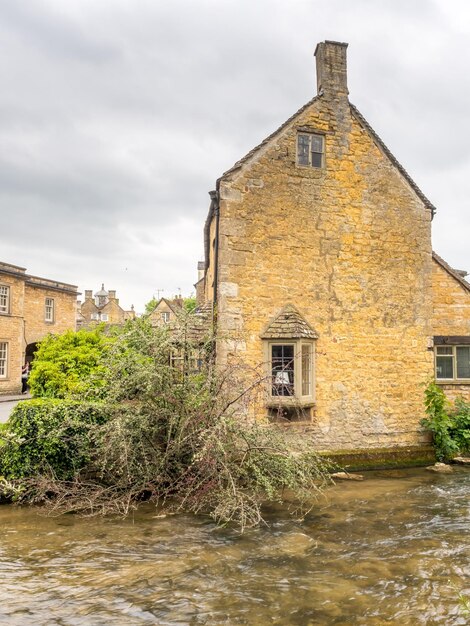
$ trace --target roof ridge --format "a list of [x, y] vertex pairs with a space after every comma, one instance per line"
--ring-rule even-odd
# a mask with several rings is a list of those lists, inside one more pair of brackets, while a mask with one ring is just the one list
[[392, 163], [399, 171], [418, 196], [432, 213], [432, 217], [436, 212], [436, 208], [425, 195], [414, 181], [406, 170], [396, 158], [366, 119], [360, 112], [355, 105], [350, 102], [349, 103], [351, 110], [359, 122], [371, 135], [376, 142]]
[[263, 140], [259, 144], [253, 148], [240, 159], [230, 168], [222, 174], [221, 178], [238, 169], [280, 132], [289, 125], [292, 121], [312, 104], [322, 96], [316, 95], [299, 109], [292, 115], [274, 131]]
[[470, 292], [470, 284], [453, 268], [441, 257], [434, 251], [432, 251], [432, 258], [445, 270], [456, 280], [468, 291]]

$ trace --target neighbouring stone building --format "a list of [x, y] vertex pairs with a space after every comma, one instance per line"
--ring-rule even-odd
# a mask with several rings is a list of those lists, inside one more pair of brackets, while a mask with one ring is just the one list
[[120, 306], [115, 290], [111, 290], [107, 291], [102, 283], [102, 288], [93, 295], [92, 290], [85, 290], [85, 298], [83, 303], [78, 302], [77, 313], [77, 328], [88, 327], [101, 323], [112, 325], [121, 325], [129, 319], [135, 319], [135, 314], [134, 307], [127, 311]]
[[467, 272], [453, 269], [441, 258], [433, 252], [432, 280], [433, 315], [432, 322], [435, 355], [436, 375], [436, 381], [442, 387], [449, 398], [454, 399], [458, 396], [470, 401], [470, 285], [465, 279]]
[[160, 298], [155, 307], [148, 315], [148, 319], [153, 326], [161, 326], [175, 322], [178, 318], [178, 314], [183, 308], [183, 297], [176, 297], [172, 299]]
[[213, 303], [218, 338], [215, 357], [222, 366], [235, 357], [254, 367], [263, 366], [267, 381], [265, 397], [256, 408], [255, 416], [303, 427], [315, 448], [354, 453], [359, 450], [401, 450], [418, 456], [428, 440], [421, 427], [424, 385], [434, 374], [434, 365], [452, 379], [437, 377], [447, 388], [463, 390], [470, 381], [470, 288], [461, 275], [431, 252], [431, 223], [435, 209], [348, 97], [346, 58], [347, 44], [325, 41], [316, 48], [317, 95], [217, 180], [204, 230], [205, 242], [204, 278], [197, 283], [198, 302]]
[[69, 284], [26, 274], [26, 269], [0, 261], [0, 394], [13, 394], [21, 391], [21, 370], [25, 360], [31, 361], [37, 342], [50, 333], [56, 334], [75, 329], [77, 287]]

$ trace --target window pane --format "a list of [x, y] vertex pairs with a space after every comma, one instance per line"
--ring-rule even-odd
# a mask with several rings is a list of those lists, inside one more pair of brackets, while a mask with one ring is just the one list
[[452, 346], [437, 346], [436, 349], [437, 354], [442, 355], [452, 355], [453, 353], [453, 351]]
[[320, 153], [312, 153], [311, 158], [312, 156], [312, 167], [319, 168], [323, 167], [322, 166], [322, 154]]
[[311, 396], [311, 372], [312, 368], [311, 349], [311, 345], [307, 345], [303, 344], [301, 353], [302, 359], [301, 358], [302, 365], [302, 396]]
[[436, 356], [436, 378], [441, 379], [453, 379], [453, 356]]
[[323, 151], [323, 137], [320, 135], [312, 135], [311, 138], [311, 149], [312, 153], [322, 153]]
[[9, 287], [4, 286], [0, 286], [0, 312], [7, 313], [8, 313], [9, 309]]
[[5, 342], [1, 342], [0, 345], [0, 377], [5, 378], [7, 374], [7, 343]]
[[456, 347], [457, 357], [457, 378], [470, 378], [470, 347]]
[[272, 362], [272, 395], [279, 396], [292, 396], [294, 393], [294, 345], [273, 345], [271, 354]]
[[298, 163], [302, 165], [309, 165], [309, 135], [298, 135]]

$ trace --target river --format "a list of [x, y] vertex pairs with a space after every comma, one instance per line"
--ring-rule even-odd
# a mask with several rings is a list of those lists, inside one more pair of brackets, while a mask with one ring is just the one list
[[267, 510], [268, 526], [240, 534], [231, 528], [217, 528], [210, 520], [183, 515], [160, 517], [154, 508], [145, 505], [129, 519], [83, 519], [71, 515], [48, 519], [30, 508], [0, 506], [0, 624], [11, 626], [57, 626], [212, 625], [373, 626], [392, 624], [403, 626], [462, 626], [470, 622], [459, 609], [459, 590], [470, 595], [470, 469], [458, 467], [452, 475], [438, 475], [422, 470], [367, 473], [364, 482], [342, 482], [331, 488], [302, 522], [291, 520], [282, 506]]

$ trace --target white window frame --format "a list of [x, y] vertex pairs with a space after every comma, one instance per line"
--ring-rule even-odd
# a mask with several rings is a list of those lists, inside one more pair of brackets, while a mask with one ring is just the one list
[[109, 315], [105, 313], [101, 313], [100, 317], [101, 321], [106, 322], [110, 321], [109, 320]]
[[[316, 132], [303, 131], [299, 130], [297, 133], [296, 144], [296, 162], [299, 167], [304, 167], [319, 170], [323, 169], [325, 165], [325, 137], [323, 134]], [[300, 160], [300, 137], [304, 137], [308, 139], [308, 162], [303, 164]], [[321, 152], [312, 149], [312, 139], [321, 139]], [[320, 154], [320, 165], [314, 164], [312, 154]]]
[[[470, 350], [470, 345], [465, 345], [436, 345], [434, 350], [435, 354], [435, 378], [438, 383], [444, 383], [448, 382], [459, 383], [470, 383], [470, 377], [463, 378], [458, 376], [457, 363], [457, 352], [458, 348], [465, 348]], [[452, 378], [448, 378], [438, 377], [438, 358], [450, 359], [452, 363]], [[438, 350], [444, 348], [452, 351], [448, 354], [440, 354]]]
[[50, 323], [54, 323], [55, 319], [55, 301], [53, 298], [47, 297], [45, 299], [45, 322]]
[[170, 319], [170, 312], [168, 311], [164, 311], [162, 312], [161, 313], [161, 318], [164, 324], [169, 323]]
[[9, 342], [5, 341], [0, 341], [0, 379], [3, 380], [8, 378], [9, 362], [8, 364], [9, 352]]
[[[308, 339], [288, 340], [290, 339], [280, 339], [278, 340], [265, 340], [266, 361], [267, 365], [268, 397], [268, 406], [313, 406], [315, 402], [315, 341]], [[294, 350], [294, 374], [293, 395], [278, 395], [273, 393], [273, 365], [272, 350], [273, 346], [293, 346]], [[302, 357], [304, 346], [309, 348], [309, 374], [308, 378], [309, 394], [303, 394], [303, 369], [304, 365]]]
[[92, 313], [90, 319], [93, 321], [99, 321], [100, 317], [100, 314], [96, 312]]
[[[11, 290], [9, 285], [0, 284], [0, 314], [6, 315], [10, 314], [10, 298]], [[3, 305], [2, 303], [3, 300]]]

